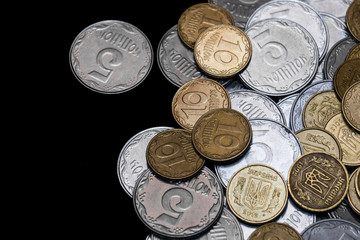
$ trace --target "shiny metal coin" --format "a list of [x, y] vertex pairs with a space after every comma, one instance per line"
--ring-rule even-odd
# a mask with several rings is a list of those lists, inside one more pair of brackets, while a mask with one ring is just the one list
[[329, 44], [328, 49], [331, 49], [335, 44], [336, 43], [342, 39], [349, 37], [350, 35], [347, 30], [345, 23], [336, 17], [330, 14], [324, 13], [320, 13], [327, 27], [329, 34]]
[[360, 226], [360, 219], [358, 215], [352, 209], [347, 199], [344, 199], [340, 204], [340, 205], [328, 212], [327, 213], [328, 218], [337, 219], [341, 219], [349, 221], [354, 223]]
[[336, 17], [342, 19], [340, 20], [345, 21], [345, 17], [347, 9], [353, 0], [301, 0], [304, 2], [310, 5], [319, 12], [326, 13], [330, 14]]
[[226, 85], [225, 89], [226, 89], [228, 93], [232, 91], [241, 90], [245, 88], [245, 86], [241, 83], [240, 79], [236, 78], [235, 78], [227, 85]]
[[353, 223], [345, 220], [335, 219], [326, 219], [328, 220], [323, 220], [315, 223], [311, 225], [307, 228], [301, 233], [303, 240], [315, 240], [324, 239], [328, 240], [351, 239], [360, 239], [360, 226]]
[[290, 128], [290, 115], [292, 106], [294, 102], [298, 95], [299, 94], [293, 94], [281, 99], [277, 104], [281, 110], [285, 118], [287, 126], [288, 127]]

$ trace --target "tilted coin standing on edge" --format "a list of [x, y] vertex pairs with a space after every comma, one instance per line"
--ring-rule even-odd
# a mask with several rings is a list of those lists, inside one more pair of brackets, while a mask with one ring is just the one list
[[346, 196], [348, 189], [349, 176], [345, 167], [338, 159], [324, 152], [312, 152], [304, 154], [297, 159], [290, 168], [288, 175], [288, 186], [291, 197], [298, 205], [307, 210], [317, 212], [327, 211], [334, 208], [341, 203], [341, 202]]
[[350, 32], [354, 38], [360, 41], [360, 1], [356, 0], [348, 7], [346, 14], [346, 23]]
[[136, 27], [131, 24], [125, 22], [113, 20], [109, 20], [96, 23], [87, 27], [75, 38], [70, 50], [70, 64], [74, 74], [81, 83], [88, 88], [97, 92], [104, 93], [121, 93], [129, 90], [140, 84], [146, 77], [150, 71], [153, 61], [153, 53], [151, 44], [147, 37]]
[[357, 180], [356, 178], [360, 168], [359, 168], [353, 172], [350, 177], [349, 184], [349, 189], [347, 195], [348, 200], [351, 207], [359, 216], [360, 214], [360, 196], [357, 194], [356, 189], [355, 183]]
[[350, 50], [346, 57], [346, 61], [358, 58], [360, 58], [360, 43], [359, 43], [352, 48]]
[[346, 61], [342, 64], [339, 67], [335, 73], [334, 78], [334, 87], [337, 94], [340, 99], [342, 99], [347, 89], [352, 85], [357, 82], [360, 82], [360, 59], [354, 59], [352, 60]]
[[286, 224], [273, 222], [272, 223], [268, 223], [261, 226], [256, 230], [252, 233], [252, 235], [247, 239], [250, 240], [261, 240], [268, 239], [299, 240], [303, 240], [300, 234], [294, 229], [290, 226]]
[[344, 117], [348, 124], [352, 126], [355, 129], [360, 132], [360, 81], [356, 83], [355, 83], [347, 89], [342, 100], [342, 104], [341, 106]]

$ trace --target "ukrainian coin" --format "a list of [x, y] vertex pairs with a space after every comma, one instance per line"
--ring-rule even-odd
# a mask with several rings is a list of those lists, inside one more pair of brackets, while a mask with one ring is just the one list
[[293, 104], [295, 100], [298, 96], [298, 94], [293, 94], [281, 99], [277, 104], [281, 110], [285, 118], [286, 123], [287, 127], [291, 128], [290, 127], [290, 119], [291, 109]]
[[[349, 124], [355, 129], [360, 132], [360, 77], [358, 82], [354, 84], [346, 91], [342, 100], [342, 106], [341, 104], [343, 114], [348, 124]], [[360, 71], [359, 73], [359, 78], [360, 76]]]
[[336, 43], [342, 39], [346, 38], [350, 36], [347, 30], [346, 26], [343, 21], [332, 15], [325, 13], [320, 13], [320, 14], [324, 21], [327, 27], [329, 35], [329, 44], [328, 49], [331, 49], [334, 45]]
[[155, 127], [153, 128], [146, 129], [138, 133], [125, 143], [119, 155], [117, 165], [117, 174], [121, 185], [127, 194], [132, 197], [135, 184], [140, 175], [144, 171], [148, 168], [146, 160], [146, 149], [150, 141], [154, 136], [163, 131], [172, 128], [168, 127]]
[[[284, 19], [270, 19], [253, 24], [246, 32], [252, 42], [253, 48], [253, 55], [248, 66], [240, 75], [243, 82], [248, 87], [266, 95], [275, 96], [283, 96], [291, 94], [298, 91], [310, 82], [314, 76], [316, 72], [318, 64], [318, 52], [316, 44], [310, 34], [302, 27], [298, 24]], [[258, 70], [261, 65], [261, 71]]]
[[355, 184], [357, 175], [359, 171], [359, 168], [351, 174], [349, 182], [349, 189], [347, 195], [348, 200], [350, 204], [350, 205], [355, 212], [360, 215], [360, 196], [357, 194]]
[[230, 109], [220, 108], [208, 112], [203, 115], [199, 119], [195, 124], [192, 133], [192, 138], [194, 146], [199, 153], [208, 159], [216, 161], [224, 161], [232, 159], [240, 155], [245, 151], [246, 151], [250, 144], [252, 136], [252, 130], [248, 119], [238, 111]]
[[346, 58], [346, 61], [353, 59], [360, 58], [360, 44], [358, 44], [354, 46], [349, 52]]
[[[326, 54], [328, 47], [328, 43], [329, 39], [327, 28], [321, 16], [309, 5], [305, 3], [298, 1], [279, 0], [277, 1], [272, 1], [264, 4], [260, 7], [252, 14], [247, 23], [246, 30], [255, 24], [255, 23], [265, 19], [276, 18], [287, 19], [297, 23], [306, 29], [314, 39], [318, 48], [319, 53], [318, 56], [320, 62]], [[277, 56], [277, 54], [273, 56]]]
[[360, 196], [360, 168], [359, 166], [357, 173], [356, 179], [355, 181], [355, 185], [358, 196]]
[[198, 235], [212, 227], [221, 215], [224, 204], [224, 196], [221, 185], [216, 176], [210, 169], [204, 167], [199, 174], [186, 181], [171, 182], [163, 180], [155, 175], [148, 168], [141, 176], [135, 187], [133, 200], [136, 213], [145, 225], [151, 230], [164, 237], [184, 238], [191, 237]]
[[360, 239], [360, 226], [353, 223], [345, 220], [337, 219], [326, 219], [328, 220], [323, 220], [315, 223], [311, 225], [301, 233], [303, 240], [314, 240], [325, 239], [329, 240], [352, 239]]
[[243, 84], [241, 83], [239, 79], [236, 78], [230, 82], [225, 88], [226, 89], [228, 93], [232, 91], [240, 90], [245, 88]]
[[303, 125], [306, 127], [315, 127], [323, 129], [328, 121], [335, 115], [341, 112], [341, 103], [338, 99], [334, 90], [325, 90], [327, 91], [322, 91], [312, 96], [307, 102], [304, 107], [302, 116], [303, 120]]
[[146, 152], [146, 157], [149, 167], [157, 174], [165, 178], [175, 180], [187, 178], [192, 176], [199, 171], [200, 171], [205, 161], [195, 150], [192, 145], [191, 132], [183, 129], [171, 129], [162, 132], [153, 137], [149, 143]]
[[302, 240], [302, 238], [300, 234], [293, 228], [289, 225], [280, 223], [272, 222], [273, 223], [268, 223], [261, 226], [249, 237], [249, 240], [259, 240], [270, 239], [289, 240]]
[[172, 113], [175, 119], [180, 126], [186, 129], [191, 130], [198, 119], [205, 113], [211, 110], [219, 108], [230, 108], [230, 101], [229, 96], [225, 88], [221, 86], [221, 84], [209, 79], [195, 79], [185, 84], [177, 90], [173, 98], [172, 105]]
[[290, 194], [295, 202], [305, 209], [310, 211], [319, 212], [327, 211], [336, 207], [345, 197], [348, 190], [348, 181], [349, 179], [347, 171], [344, 165], [336, 158], [324, 152], [313, 152], [304, 154], [295, 161], [291, 167], [288, 174], [288, 186]]
[[277, 171], [267, 166], [258, 164], [260, 165], [250, 165], [241, 169], [234, 174], [230, 180], [227, 189], [226, 196], [228, 205], [231, 210], [237, 217], [246, 222], [256, 224], [264, 223], [270, 221], [280, 215], [284, 209], [288, 198], [288, 192], [285, 180], [283, 178]]
[[153, 53], [151, 43], [144, 34], [137, 27], [125, 22], [113, 20], [109, 20], [96, 23], [85, 28], [75, 39], [70, 50], [70, 64], [74, 74], [82, 84], [92, 90], [102, 93], [121, 93], [129, 90], [139, 85], [146, 77], [150, 71], [153, 61]]
[[290, 123], [291, 129], [295, 132], [300, 130], [304, 128], [302, 118], [304, 107], [308, 100], [315, 94], [322, 91], [329, 90], [333, 89], [333, 81], [329, 80], [323, 80], [325, 81], [315, 83], [303, 89], [298, 96], [294, 102], [291, 110], [290, 119]]
[[342, 99], [346, 90], [353, 84], [357, 82], [360, 82], [360, 59], [355, 59], [344, 62], [339, 68], [338, 68], [334, 76], [334, 87], [336, 92], [340, 99]]
[[350, 4], [353, 0], [303, 0], [301, 1], [305, 2], [310, 5], [319, 12], [326, 13], [330, 14], [344, 21], [345, 19], [346, 12]]
[[223, 24], [227, 24], [234, 25], [234, 21], [230, 13], [225, 9], [217, 5], [208, 3], [200, 3], [192, 6], [185, 10], [180, 17], [178, 23], [178, 33], [181, 39], [188, 47], [193, 48], [197, 39], [201, 33], [209, 27], [216, 25]]
[[327, 217], [333, 219], [341, 219], [349, 221], [354, 223], [358, 225], [360, 225], [360, 219], [357, 214], [353, 211], [348, 202], [346, 198], [340, 203], [340, 205], [333, 209], [327, 212]]
[[248, 63], [252, 54], [252, 48], [251, 43], [247, 35], [243, 31], [236, 27], [231, 25], [217, 25], [207, 29], [200, 35], [195, 44], [194, 53], [195, 60], [198, 65], [205, 73], [218, 78], [225, 78], [233, 76], [240, 72]]
[[360, 41], [360, 2], [356, 0], [348, 7], [346, 14], [346, 23], [350, 32], [354, 38]]

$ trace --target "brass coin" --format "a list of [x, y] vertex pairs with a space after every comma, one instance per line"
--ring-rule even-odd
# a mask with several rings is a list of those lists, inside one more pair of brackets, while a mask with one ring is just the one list
[[334, 87], [337, 94], [340, 99], [342, 99], [344, 94], [349, 87], [353, 84], [360, 81], [360, 59], [351, 59], [353, 60], [346, 61], [342, 64], [339, 67], [335, 73], [334, 78]]
[[336, 158], [324, 152], [310, 152], [302, 155], [294, 162], [290, 168], [288, 175], [288, 186], [290, 194], [296, 203], [303, 208], [310, 211], [319, 212], [327, 211], [335, 207], [340, 204], [347, 194], [349, 177], [345, 166]]
[[346, 23], [349, 30], [353, 37], [360, 41], [360, 2], [359, 0], [355, 0], [349, 7], [346, 13]]
[[329, 131], [339, 142], [342, 149], [342, 161], [345, 165], [350, 166], [360, 166], [360, 133], [356, 132], [352, 127], [350, 127], [344, 119], [342, 113], [336, 115], [331, 119], [329, 121], [325, 126], [325, 130]]
[[195, 44], [194, 53], [195, 60], [199, 67], [208, 75], [218, 78], [225, 78], [233, 76], [240, 72], [248, 63], [251, 57], [252, 51], [251, 43], [247, 35], [243, 31], [236, 27], [231, 25], [217, 25], [207, 29], [200, 35]]
[[349, 203], [351, 207], [356, 213], [360, 215], [360, 196], [357, 194], [355, 185], [356, 179], [357, 176], [359, 172], [359, 168], [353, 172], [350, 177], [349, 183], [349, 187], [347, 196]]
[[340, 144], [336, 138], [332, 134], [327, 131], [323, 129], [317, 128], [304, 128], [304, 129], [297, 131], [296, 134], [302, 146], [305, 153], [312, 152], [316, 151], [325, 152], [335, 157], [340, 160], [342, 159], [342, 152]]
[[360, 58], [360, 44], [355, 45], [351, 50], [350, 48], [350, 50], [348, 54], [347, 53], [346, 61], [353, 59]]
[[357, 170], [357, 174], [355, 182], [356, 191], [359, 197], [360, 197], [360, 167], [358, 167]]
[[224, 161], [232, 159], [242, 154], [250, 145], [252, 134], [251, 126], [247, 118], [242, 114], [236, 110], [223, 108], [219, 108], [206, 113], [196, 122], [192, 131], [192, 138], [194, 146], [200, 154], [208, 159], [216, 161]]
[[342, 106], [341, 104], [343, 114], [347, 123], [353, 127], [356, 130], [360, 132], [360, 82], [358, 82], [354, 84], [346, 91], [342, 100]]
[[168, 179], [177, 180], [187, 178], [192, 176], [199, 171], [200, 171], [205, 162], [203, 158], [197, 153], [193, 147], [191, 137], [191, 132], [183, 129], [169, 129], [161, 132], [152, 138], [148, 145], [146, 152], [147, 163], [156, 174]]
[[173, 98], [172, 105], [172, 113], [175, 119], [180, 126], [186, 129], [192, 130], [195, 123], [203, 114], [211, 110], [218, 108], [230, 108], [230, 101], [229, 96], [227, 92], [223, 86], [215, 81], [208, 79], [196, 79], [188, 82], [179, 88]]
[[200, 3], [192, 6], [185, 10], [180, 17], [178, 21], [178, 33], [180, 38], [188, 47], [193, 48], [198, 37], [203, 31], [209, 27], [216, 25], [223, 24], [229, 24], [234, 25], [234, 21], [230, 13], [225, 9], [217, 5], [209, 3]]
[[270, 167], [265, 165], [256, 164], [254, 165], [249, 165], [239, 170], [233, 175], [228, 184], [226, 195], [228, 205], [234, 214], [239, 218], [247, 223], [258, 224], [270, 221], [280, 215], [284, 208], [288, 200], [288, 192], [285, 180], [283, 178], [277, 171]]
[[307, 101], [303, 111], [303, 123], [305, 127], [315, 127], [323, 129], [328, 121], [335, 115], [341, 112], [341, 103], [338, 99], [334, 90], [326, 90], [326, 91], [322, 91], [314, 95]]
[[248, 239], [249, 240], [262, 240], [266, 239], [271, 240], [303, 240], [303, 239], [299, 233], [293, 228], [287, 224], [275, 222], [270, 222], [272, 223], [267, 223], [259, 227], [252, 233]]

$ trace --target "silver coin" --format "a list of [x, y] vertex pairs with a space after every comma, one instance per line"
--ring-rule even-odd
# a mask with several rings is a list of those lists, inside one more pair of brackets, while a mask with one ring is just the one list
[[333, 82], [332, 80], [323, 80], [325, 81], [318, 82], [311, 85], [302, 90], [294, 102], [291, 110], [290, 119], [290, 123], [291, 129], [295, 132], [300, 130], [304, 128], [303, 122], [302, 119], [303, 110], [306, 103], [313, 95], [319, 92], [326, 90], [332, 90], [334, 89]]
[[315, 223], [311, 225], [302, 232], [301, 235], [304, 240], [317, 240], [321, 239], [332, 240], [351, 240], [360, 239], [360, 226], [353, 223], [345, 220], [335, 219], [326, 219], [328, 220], [323, 220]]
[[353, 211], [346, 198], [340, 204], [338, 207], [327, 212], [327, 214], [328, 218], [337, 219], [341, 219], [349, 221], [354, 223], [360, 226], [360, 218], [358, 214]]
[[336, 17], [341, 19], [343, 22], [345, 19], [347, 9], [349, 6], [353, 1], [354, 0], [303, 0], [301, 1], [305, 2], [310, 5], [315, 9], [320, 12], [322, 12], [330, 14]]
[[348, 37], [337, 42], [329, 51], [324, 60], [324, 74], [326, 79], [333, 79], [336, 71], [341, 64], [345, 62], [346, 57], [351, 48], [355, 46], [358, 43], [352, 37]]
[[[318, 50], [315, 42], [309, 33], [303, 27], [296, 23], [285, 19], [269, 19], [252, 24], [246, 32], [250, 39], [253, 47], [253, 55], [246, 69], [240, 75], [243, 83], [250, 88], [266, 95], [275, 96], [284, 96], [294, 93], [307, 85], [315, 75], [318, 65]], [[261, 71], [258, 70], [261, 65]]]
[[341, 20], [334, 16], [326, 13], [320, 13], [327, 27], [329, 35], [329, 44], [328, 49], [331, 49], [334, 45], [336, 43], [342, 39], [346, 38], [350, 36], [347, 30], [345, 23], [341, 21]]
[[215, 224], [222, 212], [224, 204], [224, 196], [221, 184], [215, 174], [205, 166], [198, 175], [186, 181], [171, 182], [160, 179], [148, 169], [141, 175], [135, 187], [133, 199], [135, 210], [141, 220], [149, 229], [162, 236], [167, 237], [182, 238], [195, 236], [205, 231]]
[[286, 124], [284, 119], [285, 118], [281, 110], [273, 100], [266, 96], [261, 94], [254, 91], [248, 90], [242, 89], [244, 90], [231, 91], [229, 94], [231, 104], [231, 109], [236, 110], [245, 115], [249, 120], [258, 118], [267, 119], [273, 120], [282, 124]]
[[247, 29], [257, 22], [265, 19], [274, 18], [283, 18], [294, 21], [302, 26], [311, 34], [315, 41], [319, 51], [319, 60], [321, 61], [324, 57], [327, 51], [328, 47], [328, 32], [325, 24], [321, 16], [309, 5], [305, 3], [298, 1], [280, 0], [272, 1], [263, 5], [256, 10], [251, 16], [247, 24], [246, 29]]
[[155, 127], [153, 128], [146, 129], [138, 133], [126, 142], [121, 151], [118, 158], [117, 167], [117, 174], [121, 185], [127, 194], [132, 197], [135, 184], [142, 172], [148, 169], [146, 158], [146, 149], [148, 144], [153, 137], [164, 130], [171, 129], [171, 127]]
[[284, 116], [288, 127], [290, 128], [290, 115], [292, 106], [294, 102], [298, 95], [299, 94], [292, 94], [294, 95], [290, 95], [280, 100], [277, 104], [282, 111], [282, 112]]
[[228, 93], [232, 91], [240, 90], [245, 88], [245, 86], [241, 83], [239, 79], [235, 79], [229, 83], [225, 88], [226, 89]]
[[131, 24], [125, 22], [113, 20], [109, 20], [96, 23], [85, 28], [75, 39], [72, 44], [70, 51], [70, 64], [74, 74], [82, 84], [92, 90], [102, 93], [121, 93], [129, 90], [140, 84], [146, 77], [150, 71], [153, 61], [153, 50], [150, 42], [143, 32]]

